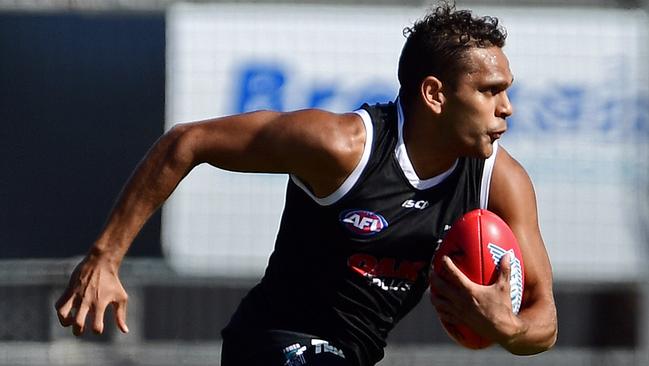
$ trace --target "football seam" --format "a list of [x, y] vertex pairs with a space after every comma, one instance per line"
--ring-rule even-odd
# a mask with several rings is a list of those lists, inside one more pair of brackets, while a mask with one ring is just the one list
[[484, 262], [484, 248], [482, 228], [482, 211], [479, 211], [479, 213], [477, 216], [478, 221], [478, 225], [479, 259], [479, 265], [481, 281], [480, 285], [485, 285]]

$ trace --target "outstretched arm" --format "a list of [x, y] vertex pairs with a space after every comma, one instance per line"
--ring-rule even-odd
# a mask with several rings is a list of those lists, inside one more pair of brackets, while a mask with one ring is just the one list
[[359, 117], [353, 114], [340, 115], [316, 110], [306, 110], [289, 113], [263, 111], [198, 122], [178, 125], [163, 135], [152, 147], [124, 186], [105, 226], [83, 261], [75, 268], [67, 288], [56, 304], [57, 314], [63, 327], [73, 325], [74, 334], [81, 334], [84, 330], [87, 314], [94, 314], [93, 330], [99, 333], [103, 332], [103, 317], [106, 307], [112, 304], [116, 307], [116, 321], [122, 332], [127, 332], [126, 319], [127, 295], [118, 277], [119, 266], [130, 245], [144, 224], [169, 196], [180, 182], [197, 164], [206, 163], [225, 169], [245, 172], [292, 173], [309, 185], [316, 195], [323, 196], [333, 192], [354, 168], [363, 151], [365, 131]]
[[483, 336], [496, 342], [512, 353], [522, 355], [543, 352], [555, 344], [557, 333], [557, 320], [552, 288], [552, 278], [551, 267], [538, 225], [536, 198], [531, 181], [522, 167], [502, 147], [498, 152], [492, 178], [488, 208], [506, 221], [516, 236], [521, 249], [525, 266], [525, 282], [524, 297], [520, 311], [516, 316], [512, 311], [509, 281], [510, 271], [509, 260], [506, 255], [501, 261], [500, 273], [495, 283], [490, 286], [481, 286], [470, 281], [454, 264], [449, 258], [443, 258], [443, 268], [448, 275], [445, 280], [438, 276], [430, 275], [437, 292], [431, 298], [442, 319], [451, 323], [464, 323]]

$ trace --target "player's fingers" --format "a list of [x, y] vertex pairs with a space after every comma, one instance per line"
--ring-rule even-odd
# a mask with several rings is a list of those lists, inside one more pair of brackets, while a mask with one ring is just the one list
[[459, 316], [458, 311], [448, 300], [433, 293], [431, 293], [430, 299], [431, 303], [439, 315], [441, 320], [453, 320], [454, 323]]
[[117, 302], [115, 306], [116, 308], [115, 315], [115, 319], [118, 326], [123, 333], [128, 333], [129, 331], [128, 327], [126, 323], [127, 307], [127, 301], [125, 298], [123, 301]]
[[94, 311], [94, 315], [93, 324], [92, 330], [96, 333], [99, 334], [103, 333], [104, 327], [104, 318], [105, 310], [108, 304], [104, 303], [100, 303], [95, 307]]
[[458, 319], [452, 322], [459, 321], [462, 317], [461, 312], [455, 307], [449, 303], [442, 302], [436, 303], [432, 303], [437, 313], [440, 314], [442, 319], [447, 320]]
[[432, 290], [437, 291], [444, 285], [444, 281], [440, 276], [435, 273], [434, 273], [429, 276], [429, 283]]
[[444, 278], [440, 276], [435, 274], [435, 275], [430, 276], [429, 281], [431, 289], [431, 295], [447, 298], [449, 296], [449, 292], [454, 290], [455, 288], [448, 283]]
[[58, 298], [54, 305], [55, 309], [59, 310], [71, 297], [72, 293], [69, 288], [66, 288], [62, 295]]
[[72, 311], [73, 307], [75, 301], [74, 296], [70, 296], [70, 294], [67, 290], [57, 301], [55, 305], [56, 309], [57, 316], [62, 326], [66, 327], [71, 325], [74, 319], [72, 315]]
[[463, 289], [448, 282], [439, 276], [431, 277], [431, 295], [444, 300], [450, 304], [454, 304], [455, 307], [460, 306], [467, 301], [467, 292]]
[[500, 268], [499, 279], [501, 283], [509, 283], [510, 279], [511, 269], [511, 257], [510, 253], [506, 253], [501, 259], [499, 264]]
[[90, 307], [87, 303], [83, 302], [79, 305], [79, 309], [73, 323], [73, 333], [77, 336], [81, 335], [84, 331], [86, 318], [89, 311]]
[[437, 311], [454, 312], [454, 308], [449, 300], [445, 298], [432, 293], [431, 294], [430, 299], [431, 303], [433, 306]]
[[442, 260], [444, 267], [448, 275], [448, 279], [453, 283], [459, 286], [469, 289], [473, 283], [455, 264], [449, 256], [443, 256]]

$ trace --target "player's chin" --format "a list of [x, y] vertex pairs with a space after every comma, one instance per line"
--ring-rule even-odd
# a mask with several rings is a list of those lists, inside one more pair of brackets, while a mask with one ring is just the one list
[[496, 141], [488, 135], [480, 135], [482, 136], [477, 136], [470, 140], [466, 140], [466, 144], [464, 146], [463, 156], [472, 158], [483, 159], [487, 159], [493, 154], [494, 150], [493, 143]]
[[484, 141], [475, 148], [474, 151], [473, 157], [481, 159], [488, 159], [493, 153], [494, 152], [493, 143], [490, 138], [489, 140]]
[[489, 143], [485, 149], [483, 156], [484, 159], [488, 159], [489, 158], [493, 155], [494, 151], [493, 143]]

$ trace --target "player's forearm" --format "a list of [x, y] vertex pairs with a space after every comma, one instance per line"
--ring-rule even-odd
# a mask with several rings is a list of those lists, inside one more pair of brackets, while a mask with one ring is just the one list
[[169, 131], [156, 142], [136, 168], [124, 186], [111, 212], [104, 228], [92, 248], [91, 253], [105, 257], [119, 265], [135, 237], [149, 218], [164, 202], [187, 173], [196, 165], [190, 148], [187, 147], [184, 128], [178, 127]]
[[511, 329], [512, 333], [504, 340], [499, 343], [511, 353], [519, 355], [531, 355], [546, 351], [553, 346], [556, 341], [557, 335], [557, 322], [556, 311], [553, 300], [549, 299], [544, 301], [538, 301], [534, 304], [530, 304], [518, 314]]

